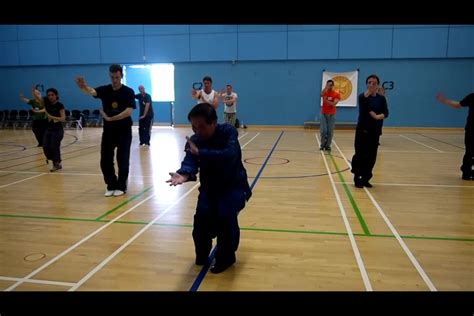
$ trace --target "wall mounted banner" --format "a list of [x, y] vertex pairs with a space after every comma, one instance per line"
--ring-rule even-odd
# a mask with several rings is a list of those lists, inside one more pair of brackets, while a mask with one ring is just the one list
[[[332, 79], [334, 82], [334, 88], [341, 95], [341, 99], [335, 107], [357, 107], [357, 95], [358, 75], [359, 71], [356, 70], [351, 72], [335, 72], [323, 71], [322, 78], [322, 86], [321, 90], [325, 88], [327, 80]], [[321, 105], [322, 107], [322, 100]]]

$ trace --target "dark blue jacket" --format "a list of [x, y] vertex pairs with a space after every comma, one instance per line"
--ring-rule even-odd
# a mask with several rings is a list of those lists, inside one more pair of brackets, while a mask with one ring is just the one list
[[247, 174], [242, 162], [242, 156], [237, 130], [232, 126], [228, 124], [217, 124], [213, 136], [206, 140], [202, 140], [196, 135], [191, 136], [191, 141], [199, 148], [199, 156], [193, 155], [187, 150], [190, 146], [186, 143], [185, 147], [186, 155], [177, 173], [189, 175], [189, 181], [195, 181], [197, 173], [200, 173], [201, 190], [205, 190], [210, 194], [223, 192], [230, 189], [241, 188], [246, 194], [246, 199], [250, 199], [251, 193], [247, 178]]

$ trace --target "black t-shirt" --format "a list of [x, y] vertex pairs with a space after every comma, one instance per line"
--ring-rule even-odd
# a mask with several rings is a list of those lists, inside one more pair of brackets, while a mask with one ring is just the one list
[[466, 125], [465, 129], [470, 131], [474, 131], [474, 115], [473, 111], [474, 103], [474, 93], [470, 93], [472, 94], [467, 95], [464, 99], [460, 101], [461, 106], [466, 107], [470, 108], [469, 109]]
[[[60, 117], [60, 110], [64, 110], [64, 105], [60, 102], [59, 101], [54, 104], [51, 104], [51, 103], [47, 97], [43, 97], [44, 105], [47, 112], [51, 115], [56, 117]], [[47, 124], [48, 128], [63, 128], [62, 122], [58, 121], [52, 120], [48, 118], [48, 122]]]
[[150, 105], [147, 113], [147, 117], [152, 119], [154, 114], [153, 111], [151, 96], [149, 94], [145, 93], [145, 96], [142, 96], [141, 93], [135, 95], [135, 99], [137, 99], [140, 107], [140, 111], [139, 115], [142, 116], [144, 112], [146, 104], [146, 103], [150, 103]]
[[[103, 86], [96, 87], [95, 89], [98, 94], [94, 97], [101, 99], [104, 111], [108, 116], [112, 117], [122, 112], [128, 108], [136, 109], [134, 96], [135, 96], [133, 89], [123, 85], [117, 90], [113, 89], [111, 84]], [[125, 125], [130, 126], [132, 125], [132, 121], [131, 117], [127, 117], [123, 119], [116, 121], [111, 121], [109, 122], [104, 120], [104, 126], [112, 126]]]

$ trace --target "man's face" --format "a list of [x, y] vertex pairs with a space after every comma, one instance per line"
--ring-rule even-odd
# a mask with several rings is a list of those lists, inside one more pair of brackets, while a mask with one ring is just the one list
[[331, 82], [327, 82], [326, 85], [327, 90], [331, 91], [333, 89], [334, 85], [335, 84]]
[[120, 71], [119, 71], [112, 73], [111, 71], [109, 74], [111, 81], [113, 87], [115, 88], [120, 86], [121, 84], [122, 75]]
[[190, 120], [192, 127], [193, 132], [197, 135], [200, 139], [205, 140], [211, 137], [214, 133], [216, 127], [216, 123], [215, 121], [210, 124], [206, 122], [205, 118], [201, 117], [192, 117]]
[[143, 86], [139, 86], [138, 88], [140, 93], [143, 94], [145, 94], [145, 88]]
[[209, 91], [211, 90], [212, 85], [210, 81], [208, 80], [204, 80], [203, 82], [204, 86], [204, 90]]
[[367, 81], [367, 86], [368, 90], [372, 92], [376, 90], [378, 86], [377, 79], [375, 78], [369, 78]]
[[231, 94], [232, 92], [232, 87], [230, 86], [226, 86], [226, 90], [227, 94]]

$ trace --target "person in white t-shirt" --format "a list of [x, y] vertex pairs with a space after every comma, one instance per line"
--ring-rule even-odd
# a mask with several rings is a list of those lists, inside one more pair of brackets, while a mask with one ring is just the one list
[[236, 123], [236, 115], [237, 97], [238, 99], [237, 93], [233, 92], [231, 84], [227, 84], [226, 87], [225, 92], [222, 88], [220, 95], [223, 101], [224, 105], [224, 119], [225, 123], [227, 123], [235, 127]]
[[203, 82], [204, 88], [200, 90], [192, 89], [192, 90], [191, 94], [192, 98], [197, 100], [197, 104], [202, 103], [207, 103], [211, 105], [216, 111], [218, 107], [218, 93], [214, 90], [212, 88], [212, 79], [210, 76], [206, 76], [203, 78]]

